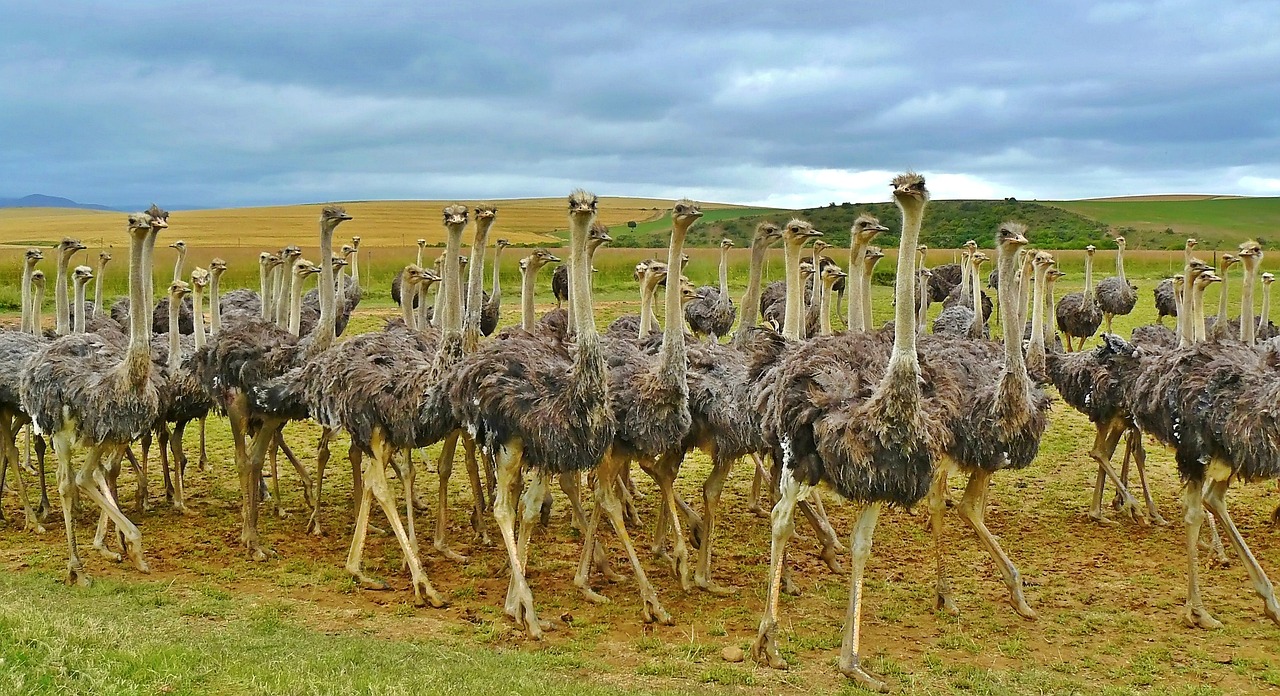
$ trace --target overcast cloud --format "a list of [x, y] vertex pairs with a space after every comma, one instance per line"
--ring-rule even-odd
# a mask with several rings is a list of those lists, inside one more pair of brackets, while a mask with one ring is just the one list
[[755, 0], [709, 3], [651, 1], [615, 11], [597, 2], [487, 3], [363, 2], [217, 2], [3, 3], [0, 19], [0, 197], [38, 192], [115, 205], [147, 203], [221, 206], [380, 198], [557, 196], [580, 184], [601, 194], [676, 197], [789, 206], [886, 199], [890, 174], [909, 167], [927, 173], [936, 197], [1064, 198], [1162, 192], [1280, 194], [1280, 2], [1035, 2], [785, 3]]

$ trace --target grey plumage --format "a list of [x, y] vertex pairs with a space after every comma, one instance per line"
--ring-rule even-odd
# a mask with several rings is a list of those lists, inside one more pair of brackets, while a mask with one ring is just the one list
[[1137, 297], [1137, 288], [1132, 284], [1116, 276], [1110, 276], [1103, 279], [1097, 284], [1096, 291], [1097, 302], [1101, 311], [1114, 315], [1126, 315], [1132, 312], [1136, 305]]
[[1178, 314], [1176, 296], [1172, 279], [1164, 279], [1157, 284], [1153, 291], [1155, 306], [1158, 313], [1158, 322], [1163, 322], [1164, 317], [1168, 316], [1177, 318]]

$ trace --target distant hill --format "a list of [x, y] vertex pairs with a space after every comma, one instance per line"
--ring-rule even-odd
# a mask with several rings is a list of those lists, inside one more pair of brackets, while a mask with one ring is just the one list
[[0, 198], [0, 208], [64, 208], [107, 211], [115, 211], [116, 209], [104, 205], [79, 203], [75, 201], [62, 197], [39, 194], [33, 194], [18, 198]]
[[1107, 224], [1115, 233], [1124, 235], [1133, 248], [1135, 240], [1142, 249], [1182, 249], [1187, 236], [1202, 240], [1201, 248], [1231, 248], [1250, 238], [1255, 238], [1267, 248], [1280, 242], [1280, 197], [1241, 197], [1205, 196], [1201, 197], [1179, 197], [1175, 200], [1159, 197], [1049, 202], [1045, 203]]

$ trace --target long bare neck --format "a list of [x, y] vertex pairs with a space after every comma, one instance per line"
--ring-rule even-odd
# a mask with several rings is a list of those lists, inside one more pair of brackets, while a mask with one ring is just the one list
[[1085, 258], [1084, 283], [1084, 289], [1083, 294], [1086, 299], [1092, 299], [1094, 291], [1092, 279], [1092, 274], [1093, 258], [1091, 254], [1087, 254]]
[[167, 365], [170, 370], [175, 370], [180, 366], [181, 362], [179, 331], [179, 311], [182, 303], [181, 297], [171, 294], [169, 299], [168, 318], [168, 354]]
[[1219, 304], [1217, 318], [1218, 325], [1220, 330], [1223, 325], [1220, 323], [1226, 321], [1229, 290], [1228, 269], [1230, 268], [1225, 264], [1222, 265], [1222, 276], [1223, 280], [1220, 285]]
[[686, 379], [686, 349], [684, 341], [684, 330], [682, 296], [680, 273], [684, 242], [688, 226], [676, 223], [673, 227], [668, 257], [669, 276], [665, 291], [665, 320], [663, 344], [659, 355], [661, 379], [667, 384], [684, 384]]
[[720, 302], [725, 303], [728, 299], [728, 276], [729, 248], [722, 245], [719, 266], [719, 282]]
[[73, 333], [80, 334], [85, 332], [85, 303], [87, 287], [86, 282], [75, 282]]
[[[419, 329], [426, 328], [417, 325], [411, 301], [402, 301], [400, 305], [400, 309], [405, 326], [410, 329]], [[411, 289], [407, 283], [402, 285], [402, 292]], [[416, 293], [418, 289], [418, 285], [412, 285], [413, 292]], [[409, 296], [406, 294], [402, 294], [402, 299]]]
[[[67, 287], [68, 282], [67, 271], [70, 259], [70, 255], [59, 249], [56, 277], [55, 296], [56, 328], [58, 335], [66, 335], [70, 329], [69, 323], [70, 319], [69, 305]], [[134, 305], [134, 307], [142, 307], [145, 305]]]
[[848, 330], [854, 332], [867, 330], [869, 325], [864, 324], [864, 312], [862, 304], [864, 271], [863, 262], [864, 256], [869, 243], [861, 238], [855, 230], [851, 236], [851, 246], [849, 262], [849, 275], [845, 286], [849, 288], [847, 319]]
[[356, 287], [360, 287], [359, 262], [359, 253], [358, 249], [352, 253], [350, 261], [350, 283]]
[[494, 218], [478, 217], [475, 226], [475, 235], [471, 249], [467, 287], [466, 322], [463, 334], [463, 344], [464, 352], [471, 353], [479, 346], [481, 316], [483, 309], [482, 292], [487, 236]]
[[[1036, 268], [1034, 274], [1034, 286], [1032, 294], [1031, 319], [1031, 336], [1027, 354], [1027, 367], [1037, 374], [1044, 374], [1045, 369], [1047, 346], [1045, 341], [1043, 303], [1045, 298], [1047, 266]], [[1007, 344], [1009, 339], [1007, 329], [1004, 337]]]
[[45, 294], [44, 287], [41, 285], [34, 288], [31, 309], [32, 317], [31, 334], [38, 336], [42, 333], [42, 313]]
[[911, 252], [917, 247], [923, 215], [923, 205], [918, 206], [902, 206], [903, 224], [897, 261], [895, 284], [895, 312], [894, 343], [888, 367], [881, 388], [893, 381], [898, 381], [918, 397], [919, 393], [918, 381], [920, 370], [916, 346], [915, 314], [912, 299], [914, 290], [915, 270], [915, 254]]
[[1256, 325], [1254, 321], [1253, 300], [1254, 272], [1252, 263], [1246, 263], [1244, 270], [1244, 284], [1242, 292], [1242, 300], [1240, 324], [1240, 339], [1247, 345], [1253, 344], [1256, 333]]
[[[431, 324], [441, 327], [444, 317], [443, 305], [448, 295], [445, 289], [455, 287], [454, 283], [449, 280], [447, 263], [442, 268], [443, 279], [436, 286], [436, 293], [433, 305]], [[427, 326], [425, 307], [425, 291], [420, 288], [418, 297], [419, 301], [419, 323], [423, 326]], [[461, 265], [455, 266], [460, 274]]]
[[95, 290], [94, 291], [94, 303], [93, 316], [99, 316], [102, 311], [104, 297], [105, 269], [108, 262], [100, 257], [94, 277]]
[[216, 335], [221, 329], [220, 288], [220, 272], [211, 273], [210, 284], [210, 333]]
[[332, 244], [334, 229], [332, 224], [321, 223], [319, 239], [320, 270], [318, 285], [318, 297], [320, 308], [319, 316], [310, 345], [310, 353], [316, 354], [330, 347], [334, 343], [336, 323], [336, 301], [335, 278], [332, 260]]
[[783, 336], [790, 340], [800, 340], [803, 336], [803, 329], [805, 317], [804, 306], [804, 286], [799, 265], [802, 242], [786, 241], [784, 245], [784, 257], [786, 282], [785, 313], [783, 331]]
[[570, 222], [571, 245], [570, 250], [569, 301], [570, 318], [576, 335], [574, 353], [574, 390], [582, 397], [600, 399], [607, 397], [607, 389], [605, 365], [593, 316], [591, 281], [592, 251], [588, 247], [588, 235], [592, 221], [590, 217], [573, 215]]
[[748, 333], [756, 324], [758, 320], [758, 307], [762, 290], [763, 264], [768, 251], [768, 240], [761, 239], [753, 242], [748, 285], [739, 309], [740, 314], [738, 330], [734, 338], [734, 343], [741, 346], [745, 343]]
[[274, 269], [269, 266], [264, 268], [260, 268], [260, 314], [262, 319], [269, 320], [273, 318], [274, 286]]
[[452, 227], [448, 232], [443, 280], [438, 284], [436, 304], [437, 308], [433, 318], [435, 324], [445, 333], [460, 339], [462, 330], [461, 297], [461, 264], [459, 260], [463, 227], [458, 226], [455, 231]]
[[492, 274], [492, 288], [490, 301], [500, 306], [501, 297], [500, 276], [501, 267], [500, 260], [502, 254], [505, 247], [500, 245], [495, 249], [494, 264]]
[[874, 261], [868, 257], [864, 259], [861, 276], [860, 309], [863, 330], [870, 330], [875, 326], [872, 311], [872, 286]]
[[1025, 326], [1029, 311], [1028, 307], [1033, 281], [1034, 268], [1031, 261], [1032, 255], [1024, 252], [1019, 280], [1017, 325]]
[[833, 293], [834, 279], [828, 281], [824, 278], [821, 288], [821, 295], [818, 300], [819, 308], [819, 324], [818, 335], [824, 336], [828, 336], [833, 333], [832, 322], [830, 314], [830, 297]]
[[206, 341], [206, 335], [204, 321], [203, 305], [204, 298], [203, 288], [197, 285], [193, 285], [192, 290], [192, 307], [194, 331], [193, 337], [194, 349], [198, 350], [202, 348]]
[[967, 299], [969, 297], [971, 281], [971, 276], [968, 270], [971, 260], [967, 260], [962, 263], [961, 293], [963, 298]]
[[35, 260], [24, 260], [24, 268], [21, 283], [21, 331], [25, 333], [33, 333], [32, 290], [32, 275], [34, 272]]
[[1257, 325], [1259, 329], [1266, 326], [1269, 322], [1270, 300], [1270, 294], [1271, 292], [1270, 283], [1264, 283], [1262, 287], [1262, 303], [1260, 317]]
[[130, 290], [129, 341], [125, 359], [131, 378], [135, 380], [145, 379], [150, 366], [150, 347], [149, 343], [151, 323], [150, 299], [147, 295], [148, 277], [151, 273], [147, 252], [147, 238], [154, 239], [154, 235], [131, 235], [130, 254]]
[[657, 324], [655, 309], [657, 282], [643, 281], [640, 288], [641, 300], [640, 325], [638, 332], [638, 337], [643, 338], [656, 330]]
[[[289, 332], [295, 336], [300, 336], [301, 318], [301, 308], [304, 283], [296, 277], [291, 284], [288, 319], [287, 326]], [[312, 331], [319, 331], [318, 326]]]
[[[1027, 383], [1028, 379], [1021, 343], [1023, 325], [1018, 322], [1020, 311], [1016, 296], [1014, 278], [1017, 267], [1017, 258], [1015, 253], [1010, 252], [1003, 246], [997, 246], [997, 296], [999, 300], [1002, 335], [1004, 340], [1005, 364], [1005, 371], [1001, 378], [1007, 383]], [[981, 303], [976, 303], [977, 316], [981, 318]], [[979, 293], [975, 292], [975, 297], [980, 297]]]
[[280, 266], [275, 305], [273, 309], [276, 324], [287, 326], [289, 304], [292, 292], [293, 277], [292, 268], [292, 261], [286, 261]]
[[1116, 273], [1118, 278], [1122, 281], [1127, 282], [1125, 274], [1123, 257], [1124, 253], [1124, 247], [1120, 245], [1117, 249], [1116, 258]]
[[535, 306], [534, 297], [537, 268], [527, 267], [521, 270], [521, 325], [523, 329], [529, 330], [533, 328], [535, 320]]
[[1196, 329], [1195, 342], [1202, 342], [1207, 338], [1204, 296], [1208, 286], [1206, 283], [1197, 288], [1194, 296], [1194, 300], [1196, 316]]
[[916, 317], [917, 325], [917, 334], [922, 334], [926, 325], [929, 305], [928, 283], [926, 278], [919, 274], [915, 283], [917, 300], [918, 305]]
[[1044, 307], [1045, 311], [1044, 318], [1044, 325], [1046, 328], [1046, 342], [1048, 336], [1056, 336], [1056, 327], [1053, 322], [1056, 316], [1055, 297], [1055, 289], [1056, 279], [1046, 278], [1045, 287]]
[[970, 271], [971, 281], [971, 291], [970, 295], [972, 300], [973, 317], [970, 332], [972, 338], [982, 338], [982, 328], [985, 324], [985, 319], [982, 305], [979, 279], [980, 275], [980, 265], [974, 262]]
[[185, 261], [186, 252], [185, 248], [179, 248], [177, 251], [177, 255], [174, 268], [174, 281], [180, 281], [182, 278], [182, 274]]

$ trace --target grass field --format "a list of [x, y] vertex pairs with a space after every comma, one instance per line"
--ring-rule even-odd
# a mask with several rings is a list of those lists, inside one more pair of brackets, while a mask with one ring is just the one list
[[[636, 530], [637, 549], [676, 626], [642, 625], [632, 581], [600, 587], [613, 604], [587, 604], [570, 582], [582, 543], [570, 529], [562, 497], [549, 527], [534, 537], [531, 580], [540, 611], [558, 624], [543, 642], [527, 641], [501, 614], [505, 577], [501, 544], [485, 547], [472, 540], [467, 523], [465, 476], [455, 475], [449, 524], [453, 546], [470, 558], [460, 565], [438, 556], [422, 534], [426, 572], [452, 603], [444, 610], [414, 609], [395, 539], [372, 534], [365, 569], [390, 581], [392, 592], [361, 591], [342, 571], [353, 517], [344, 441], [336, 445], [323, 501], [328, 535], [308, 538], [296, 474], [285, 464], [279, 473], [286, 518], [265, 515], [260, 529], [280, 558], [255, 564], [238, 549], [238, 492], [225, 420], [210, 418], [210, 471], [188, 475], [189, 519], [163, 507], [138, 516], [153, 574], [146, 576], [91, 554], [86, 545], [95, 517], [84, 510], [78, 518], [88, 571], [100, 581], [88, 591], [61, 585], [66, 549], [58, 519], [45, 534], [24, 533], [12, 521], [22, 515], [12, 494], [0, 500], [7, 518], [0, 535], [0, 692], [20, 694], [226, 694], [631, 693], [855, 693], [835, 669], [848, 580], [827, 570], [804, 523], [789, 549], [804, 595], [783, 600], [782, 648], [793, 669], [782, 673], [721, 659], [721, 648], [750, 644], [763, 607], [769, 524], [746, 511], [751, 469], [740, 463], [726, 489], [714, 577], [737, 590], [730, 598], [680, 591], [667, 566], [648, 551], [656, 492], [641, 473], [643, 528]], [[1280, 693], [1280, 670], [1274, 659], [1280, 628], [1264, 619], [1239, 562], [1202, 571], [1206, 603], [1226, 627], [1213, 633], [1184, 628], [1177, 619], [1186, 587], [1176, 471], [1166, 450], [1148, 443], [1154, 494], [1171, 527], [1144, 527], [1126, 520], [1100, 527], [1085, 516], [1095, 471], [1087, 457], [1094, 431], [1083, 417], [1058, 403], [1037, 461], [1026, 470], [998, 475], [986, 519], [1026, 578], [1028, 598], [1041, 617], [1032, 623], [1014, 615], [988, 557], [954, 513], [949, 513], [948, 560], [961, 617], [953, 618], [932, 611], [933, 555], [926, 519], [919, 511], [890, 510], [881, 516], [867, 578], [864, 650], [872, 669], [886, 676], [900, 693], [1041, 694], [1047, 693], [1180, 694]], [[1267, 520], [1278, 499], [1271, 485], [1235, 486], [1230, 497], [1236, 519], [1266, 569], [1280, 570], [1280, 536]], [[600, 325], [637, 308], [624, 274], [647, 250], [619, 250], [597, 256]], [[1151, 253], [1135, 257], [1131, 272], [1141, 287], [1139, 310], [1115, 323], [1120, 333], [1153, 319], [1148, 281], [1164, 275], [1168, 259]], [[375, 274], [349, 334], [376, 329], [388, 315], [386, 278]], [[709, 464], [699, 452], [687, 461], [679, 492], [696, 506]], [[285, 434], [305, 462], [313, 461], [317, 427], [292, 423]], [[435, 506], [434, 447], [417, 495], [432, 509], [419, 515], [419, 529], [429, 529]], [[702, 282], [714, 277], [714, 250], [695, 250], [688, 274]], [[1059, 283], [1058, 296], [1080, 289], [1079, 255], [1062, 253], [1068, 277]], [[828, 495], [828, 509], [839, 532], [850, 531], [850, 509]], [[876, 321], [890, 318], [890, 287], [875, 287]], [[732, 283], [736, 296], [744, 284], [743, 256], [738, 256]], [[619, 545], [609, 542], [614, 568], [627, 567]], [[517, 301], [504, 303], [503, 324], [514, 323]], [[131, 505], [134, 480], [126, 472], [120, 485]], [[929, 264], [946, 262], [951, 252], [933, 252]], [[1098, 275], [1110, 274], [1110, 258], [1103, 257]], [[780, 261], [773, 260], [768, 277], [780, 276]]]
[[1207, 247], [1227, 245], [1233, 247], [1248, 238], [1257, 238], [1265, 244], [1280, 242], [1277, 232], [1280, 228], [1280, 198], [1270, 197], [1253, 198], [1172, 196], [1168, 197], [1142, 197], [1135, 199], [1113, 199], [1045, 202], [1051, 205], [1104, 222], [1115, 228], [1132, 228], [1139, 231], [1138, 240], [1147, 248], [1180, 248], [1186, 237], [1193, 236], [1203, 240]]

